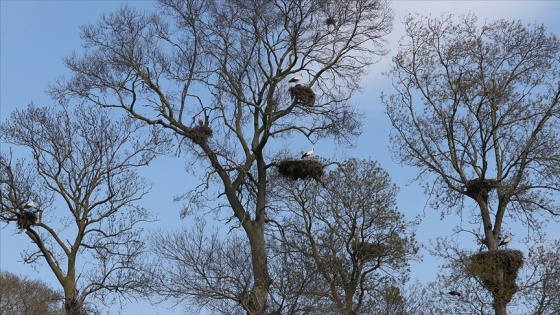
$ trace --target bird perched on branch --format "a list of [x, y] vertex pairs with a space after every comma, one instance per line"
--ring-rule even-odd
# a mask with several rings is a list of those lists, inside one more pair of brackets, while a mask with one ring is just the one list
[[198, 115], [198, 124], [201, 126], [205, 125], [204, 124], [204, 120], [200, 117], [202, 116]]
[[314, 152], [314, 145], [310, 151], [308, 151], [302, 155], [301, 159], [307, 158], [307, 157], [311, 156]]
[[291, 78], [288, 82], [291, 83], [295, 83], [299, 82], [302, 78], [302, 74], [300, 72], [299, 76]]

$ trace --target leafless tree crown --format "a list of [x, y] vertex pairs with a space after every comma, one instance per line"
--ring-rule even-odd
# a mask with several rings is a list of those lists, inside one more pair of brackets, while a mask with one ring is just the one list
[[[432, 205], [446, 213], [452, 208], [459, 214], [465, 211], [463, 202], [466, 196], [477, 205], [469, 215], [470, 223], [483, 230], [482, 237], [476, 229], [472, 231], [489, 251], [469, 256], [471, 274], [476, 275], [493, 297], [493, 307], [497, 315], [506, 314], [506, 306], [518, 288], [516, 284], [517, 270], [523, 263], [523, 256], [516, 250], [500, 251], [499, 247], [506, 236], [502, 229], [505, 219], [519, 220], [539, 235], [543, 215], [559, 215], [557, 199], [553, 196], [560, 190], [560, 149], [560, 42], [541, 25], [524, 25], [519, 21], [499, 21], [480, 24], [474, 15], [465, 15], [456, 20], [452, 15], [439, 18], [408, 17], [405, 21], [406, 34], [401, 41], [399, 53], [394, 58], [390, 76], [396, 91], [392, 95], [382, 97], [394, 130], [391, 136], [394, 156], [402, 163], [418, 167], [426, 180], [426, 188], [434, 197]], [[490, 277], [474, 267], [480, 265], [489, 270], [503, 270], [502, 277]]]
[[[316, 141], [322, 138], [332, 137], [346, 144], [352, 143], [361, 128], [360, 115], [348, 100], [359, 87], [360, 78], [379, 56], [386, 53], [384, 38], [392, 28], [393, 14], [386, 0], [332, 1], [288, 0], [266, 1], [191, 1], [163, 0], [158, 3], [158, 13], [150, 14], [125, 6], [113, 13], [103, 15], [99, 23], [82, 27], [84, 53], [71, 55], [64, 61], [74, 76], [51, 86], [51, 94], [62, 102], [75, 97], [102, 106], [122, 109], [135, 119], [170, 130], [190, 152], [207, 163], [206, 182], [201, 187], [201, 191], [211, 186], [211, 178], [219, 182], [229, 211], [245, 231], [251, 250], [253, 288], [242, 304], [248, 314], [262, 314], [265, 308], [270, 280], [268, 272], [264, 231], [268, 173], [275, 151], [264, 149], [269, 140], [297, 136]], [[295, 84], [306, 85], [314, 93], [313, 102], [289, 95], [290, 79], [296, 76], [303, 77]]]
[[[99, 297], [102, 302], [110, 303], [107, 293], [116, 292], [123, 294], [134, 291], [142, 281], [135, 270], [144, 251], [138, 224], [151, 220], [149, 212], [136, 204], [147, 192], [151, 186], [137, 174], [137, 168], [146, 165], [159, 153], [166, 148], [166, 141], [155, 134], [146, 135], [139, 123], [128, 118], [116, 119], [106, 110], [81, 106], [71, 109], [68, 105], [58, 108], [29, 105], [26, 109], [13, 111], [10, 119], [0, 126], [2, 140], [21, 148], [19, 152], [30, 151], [30, 158], [13, 161], [9, 154], [3, 154], [0, 159], [0, 190], [1, 220], [8, 222], [16, 222], [35, 245], [23, 254], [24, 263], [44, 261], [52, 271], [64, 290], [66, 314], [82, 314], [87, 296]], [[36, 206], [27, 209], [23, 206], [32, 200]]]
[[[390, 74], [397, 93], [383, 98], [394, 129], [392, 137], [394, 155], [400, 162], [421, 168], [423, 174], [435, 174], [434, 206], [460, 209], [462, 195], [471, 198], [483, 208], [482, 219], [485, 231], [493, 230], [496, 241], [500, 235], [506, 207], [512, 217], [519, 217], [530, 226], [538, 227], [538, 213], [559, 214], [552, 194], [559, 190], [560, 165], [559, 161], [560, 93], [560, 43], [555, 36], [547, 33], [545, 27], [536, 25], [525, 26], [521, 22], [501, 20], [481, 25], [473, 15], [467, 15], [457, 21], [452, 17], [432, 18], [410, 17], [405, 22], [407, 33], [401, 42], [400, 51], [394, 59], [393, 69]], [[492, 217], [486, 209], [491, 205]]]

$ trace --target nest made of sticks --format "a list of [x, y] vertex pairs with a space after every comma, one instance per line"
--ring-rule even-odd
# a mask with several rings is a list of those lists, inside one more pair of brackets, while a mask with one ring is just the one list
[[211, 128], [207, 126], [201, 125], [192, 128], [191, 131], [192, 136], [191, 138], [195, 143], [200, 144], [207, 142], [208, 138], [212, 136], [213, 132]]
[[386, 251], [386, 246], [383, 244], [375, 243], [357, 242], [359, 243], [354, 242], [352, 245], [358, 259], [366, 261], [375, 259], [384, 255]]
[[281, 161], [278, 165], [278, 170], [280, 174], [288, 178], [293, 180], [311, 178], [319, 182], [324, 174], [324, 165], [316, 160], [308, 159], [303, 159], [297, 160], [292, 159]]
[[466, 186], [466, 195], [467, 195], [475, 199], [477, 199], [479, 196], [487, 199], [490, 191], [498, 187], [499, 181], [492, 179], [475, 179], [467, 181]]
[[304, 84], [297, 84], [297, 85], [290, 87], [288, 91], [289, 91], [291, 96], [294, 101], [305, 106], [309, 106], [309, 107], [313, 106], [316, 100], [316, 96], [312, 89], [308, 86]]
[[38, 219], [36, 214], [32, 212], [28, 211], [23, 211], [22, 213], [18, 213], [17, 216], [17, 227], [20, 229], [26, 229], [36, 224]]
[[509, 302], [518, 289], [516, 282], [519, 269], [523, 266], [524, 260], [523, 253], [518, 250], [491, 250], [489, 251], [477, 253], [471, 256], [467, 268], [467, 272], [481, 280], [484, 287], [493, 294], [494, 298], [496, 298], [507, 303]]

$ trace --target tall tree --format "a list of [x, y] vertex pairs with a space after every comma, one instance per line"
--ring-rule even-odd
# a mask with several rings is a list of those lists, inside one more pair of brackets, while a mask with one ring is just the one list
[[[464, 199], [470, 199], [476, 206], [470, 214], [473, 223], [482, 226], [482, 242], [490, 251], [499, 249], [504, 219], [519, 220], [537, 233], [541, 225], [540, 214], [559, 215], [557, 201], [552, 195], [560, 190], [560, 137], [558, 133], [560, 125], [560, 41], [543, 26], [533, 25], [525, 26], [519, 21], [501, 20], [480, 25], [475, 16], [467, 15], [456, 21], [452, 16], [437, 18], [408, 17], [405, 22], [406, 32], [390, 73], [396, 92], [383, 100], [395, 132], [391, 135], [394, 156], [402, 163], [418, 167], [434, 199], [433, 205], [447, 213], [454, 208], [458, 214], [464, 213]], [[505, 314], [507, 304], [515, 290], [514, 286], [505, 279], [487, 281], [487, 289], [493, 293], [495, 314]], [[516, 262], [512, 267], [520, 267], [522, 257], [520, 252], [502, 252], [495, 255], [511, 255]], [[471, 257], [474, 266], [491, 257], [482, 255]]]
[[[279, 217], [277, 238], [283, 246], [277, 247], [274, 257], [289, 256], [289, 266], [306, 266], [314, 274], [300, 278], [306, 280], [296, 292], [305, 297], [312, 297], [321, 302], [309, 305], [312, 314], [325, 313], [326, 309], [314, 308], [315, 305], [329, 305], [328, 314], [345, 314], [373, 313], [378, 314], [399, 314], [400, 289], [407, 277], [409, 260], [416, 258], [418, 249], [413, 230], [414, 222], [408, 222], [396, 207], [397, 188], [392, 182], [387, 172], [374, 161], [351, 159], [341, 164], [334, 170], [328, 172], [317, 182], [310, 180], [303, 181], [279, 180], [275, 182], [277, 187], [274, 194], [278, 201], [274, 207], [275, 211], [269, 215], [273, 221], [278, 213], [289, 212], [291, 216]], [[288, 284], [275, 281], [275, 287]]]
[[[58, 82], [50, 92], [59, 99], [76, 98], [90, 101], [104, 107], [119, 107], [131, 116], [148, 124], [161, 126], [185, 141], [191, 153], [206, 164], [206, 179], [200, 190], [211, 187], [216, 179], [223, 194], [217, 198], [241, 226], [249, 243], [252, 268], [252, 288], [240, 302], [248, 314], [264, 314], [271, 279], [268, 270], [265, 235], [268, 182], [267, 176], [275, 152], [266, 145], [273, 139], [279, 143], [287, 137], [304, 137], [313, 141], [333, 136], [344, 143], [351, 142], [360, 130], [359, 116], [348, 101], [358, 88], [361, 77], [385, 50], [383, 37], [392, 29], [393, 14], [386, 0], [313, 1], [309, 0], [239, 1], [161, 0], [158, 5], [159, 11], [153, 14], [143, 13], [126, 6], [116, 12], [103, 15], [99, 23], [82, 27], [85, 53], [68, 57], [65, 62], [74, 75], [69, 80]], [[302, 77], [290, 90], [287, 78]]]
[[[98, 297], [100, 301], [110, 303], [108, 293], [116, 292], [125, 296], [139, 287], [143, 280], [136, 271], [144, 250], [144, 246], [139, 225], [151, 219], [149, 213], [136, 203], [148, 192], [149, 186], [135, 171], [140, 166], [147, 165], [155, 156], [161, 145], [155, 138], [145, 136], [138, 123], [128, 118], [115, 120], [108, 111], [80, 105], [73, 110], [66, 106], [61, 109], [29, 105], [26, 109], [14, 111], [9, 120], [0, 126], [2, 140], [30, 151], [28, 159], [22, 159], [14, 163], [10, 154], [3, 154], [0, 159], [0, 219], [7, 222], [17, 222], [17, 227], [34, 243], [34, 248], [23, 253], [24, 263], [35, 263], [42, 259], [53, 272], [63, 289], [66, 314], [83, 314], [84, 303], [88, 297]], [[26, 206], [32, 199], [35, 206]]]
[[[356, 314], [360, 313], [397, 314], [404, 305], [399, 289], [407, 278], [409, 260], [417, 257], [417, 245], [413, 234], [414, 222], [406, 221], [395, 207], [397, 190], [387, 174], [376, 162], [351, 159], [326, 174], [320, 184], [312, 180], [294, 181], [272, 176], [271, 183], [275, 188], [269, 195], [268, 220], [273, 226], [267, 230], [269, 265], [272, 282], [266, 314]], [[154, 273], [153, 289], [164, 299], [190, 303], [198, 307], [193, 313], [204, 307], [216, 314], [236, 314], [241, 310], [238, 304], [251, 285], [250, 270], [245, 257], [250, 254], [246, 240], [238, 233], [224, 241], [219, 232], [209, 233], [202, 222], [194, 229], [184, 229], [178, 232], [155, 233], [151, 243], [158, 260]]]
[[5, 315], [60, 315], [64, 314], [61, 303], [62, 297], [60, 293], [55, 291], [43, 282], [20, 277], [5, 271], [0, 271], [0, 314]]
[[152, 233], [150, 239], [150, 246], [157, 259], [149, 268], [151, 279], [147, 293], [157, 301], [173, 301], [178, 304], [188, 305], [189, 314], [199, 314], [203, 307], [213, 314], [238, 314], [243, 312], [242, 300], [246, 298], [246, 294], [251, 288], [252, 279], [251, 274], [251, 267], [247, 260], [250, 253], [247, 240], [238, 232], [224, 240], [222, 234], [217, 230], [210, 231], [207, 222], [200, 220], [195, 227], [185, 227], [177, 231], [160, 231]]

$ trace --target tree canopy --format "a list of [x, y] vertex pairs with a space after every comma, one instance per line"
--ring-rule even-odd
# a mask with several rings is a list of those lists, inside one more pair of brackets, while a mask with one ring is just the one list
[[401, 162], [419, 167], [425, 173], [434, 174], [436, 205], [461, 209], [460, 198], [469, 197], [480, 205], [481, 215], [477, 216], [483, 223], [484, 235], [488, 240], [490, 249], [496, 249], [506, 211], [511, 218], [518, 218], [531, 227], [538, 227], [538, 214], [543, 212], [558, 215], [557, 205], [552, 195], [558, 191], [560, 168], [558, 146], [560, 139], [556, 131], [559, 127], [560, 67], [558, 60], [560, 42], [542, 26], [524, 26], [518, 21], [497, 21], [478, 26], [476, 16], [463, 16], [458, 23], [450, 17], [435, 19], [411, 17], [406, 21], [407, 34], [396, 57], [391, 75], [397, 93], [383, 99], [395, 131], [392, 135], [394, 156]]
[[65, 313], [61, 307], [62, 295], [48, 286], [48, 285], [40, 281], [19, 277], [9, 272], [4, 271], [0, 271], [0, 314], [5, 315], [61, 315]]
[[[398, 314], [389, 310], [404, 308], [400, 289], [408, 278], [410, 260], [418, 258], [418, 247], [414, 233], [416, 222], [408, 222], [395, 206], [397, 189], [386, 172], [376, 162], [368, 160], [349, 159], [333, 170], [327, 171], [318, 183], [315, 179], [296, 180], [277, 174], [271, 177], [271, 185], [276, 188], [270, 193], [267, 214], [270, 227], [266, 230], [268, 263], [272, 281], [266, 314], [356, 314], [361, 313]], [[242, 234], [231, 231], [225, 241], [217, 229], [210, 229], [207, 222], [198, 222], [195, 228], [184, 228], [177, 232], [161, 231], [153, 234], [150, 243], [158, 258], [153, 265], [153, 293], [161, 298], [188, 304], [195, 314], [204, 306], [216, 314], [242, 313], [242, 301], [251, 288], [250, 267], [245, 263], [250, 249]]]
[[[242, 227], [249, 242], [252, 266], [252, 288], [241, 302], [248, 314], [262, 314], [266, 307], [268, 291], [271, 281], [267, 265], [266, 242], [264, 237], [268, 187], [267, 173], [272, 169], [278, 151], [266, 147], [269, 141], [280, 143], [284, 138], [299, 137], [313, 142], [330, 137], [350, 145], [360, 132], [360, 115], [348, 100], [359, 89], [360, 79], [379, 56], [386, 53], [384, 38], [392, 28], [393, 14], [386, 0], [332, 1], [287, 0], [267, 1], [191, 1], [163, 0], [158, 2], [158, 13], [141, 12], [125, 5], [118, 11], [103, 15], [98, 23], [84, 26], [81, 33], [85, 48], [82, 54], [74, 54], [65, 59], [65, 63], [72, 73], [71, 77], [52, 86], [50, 95], [64, 102], [71, 99], [89, 102], [104, 107], [119, 108], [135, 119], [166, 129], [178, 138], [180, 144], [206, 164], [205, 181], [194, 194], [193, 200], [215, 180], [223, 192], [217, 200], [224, 201], [227, 209]], [[298, 90], [287, 79], [300, 75]]]
[[[479, 23], [474, 15], [465, 15], [457, 20], [453, 17], [429, 18], [410, 16], [405, 21], [406, 34], [400, 44], [400, 50], [394, 58], [391, 72], [395, 93], [382, 98], [395, 131], [391, 135], [393, 154], [399, 162], [420, 168], [427, 190], [434, 198], [433, 205], [447, 213], [453, 208], [459, 213], [470, 208], [469, 219], [474, 226], [472, 231], [490, 252], [471, 255], [471, 267], [483, 261], [486, 269], [495, 267], [507, 274], [517, 275], [517, 269], [524, 263], [521, 253], [509, 252], [516, 262], [508, 268], [504, 266], [490, 266], [492, 261], [501, 261], [506, 252], [495, 252], [507, 238], [502, 229], [506, 220], [519, 220], [538, 235], [543, 215], [559, 215], [556, 195], [560, 188], [560, 137], [558, 133], [560, 126], [560, 42], [541, 25], [524, 25], [519, 21], [500, 21]], [[493, 295], [496, 314], [505, 314], [505, 306], [517, 289], [511, 279], [492, 280], [479, 273], [475, 273]], [[465, 198], [475, 202], [476, 207], [466, 207]]]
[[[0, 125], [1, 139], [13, 145], [25, 149], [28, 157], [15, 160], [10, 154], [4, 152], [0, 158], [0, 219], [5, 222], [15, 222], [34, 245], [23, 253], [23, 262], [32, 264], [44, 261], [63, 288], [67, 314], [81, 314], [85, 309], [86, 298], [96, 298], [105, 303], [110, 303], [110, 293], [115, 292], [125, 295], [136, 290], [143, 280], [136, 272], [140, 260], [144, 252], [144, 242], [140, 235], [141, 224], [153, 219], [148, 211], [136, 204], [148, 192], [150, 185], [138, 175], [137, 168], [146, 165], [166, 147], [164, 138], [158, 138], [156, 133], [147, 137], [138, 123], [124, 117], [117, 119], [106, 110], [84, 106], [40, 107], [30, 104], [27, 108], [14, 111], [9, 120]], [[30, 207], [23, 206], [31, 201], [35, 204]]]

